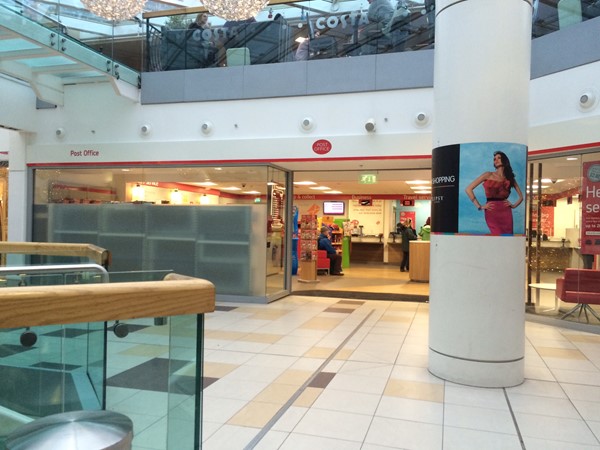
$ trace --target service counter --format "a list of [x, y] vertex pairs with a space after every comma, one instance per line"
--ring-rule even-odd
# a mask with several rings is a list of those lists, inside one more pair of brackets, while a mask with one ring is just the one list
[[[557, 241], [544, 241], [540, 242], [539, 255], [539, 270], [544, 271], [551, 271], [562, 272], [566, 267], [570, 267], [573, 256], [573, 248], [568, 246], [569, 242]], [[538, 255], [537, 256], [538, 251], [534, 241], [530, 248], [529, 263], [532, 270], [536, 270], [538, 267], [537, 261]]]
[[425, 282], [429, 282], [430, 256], [430, 241], [414, 240], [409, 243], [410, 260], [409, 271], [409, 277], [411, 281]]
[[381, 238], [378, 236], [361, 236], [363, 237], [352, 236], [350, 243], [350, 264], [355, 263], [377, 263], [379, 264], [383, 262], [384, 254], [384, 245]]
[[401, 242], [392, 242], [388, 241], [387, 245], [388, 249], [388, 258], [387, 263], [395, 265], [400, 265], [403, 255], [401, 244]]

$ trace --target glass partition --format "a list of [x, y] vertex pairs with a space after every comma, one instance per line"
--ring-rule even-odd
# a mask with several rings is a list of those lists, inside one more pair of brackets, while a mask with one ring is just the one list
[[[113, 323], [98, 322], [43, 326], [0, 330], [0, 449], [8, 433], [37, 418], [68, 411], [106, 409], [121, 412], [130, 418], [134, 425], [133, 448], [198, 449], [201, 442], [203, 331], [203, 315], [183, 315], [164, 318], [144, 318]], [[80, 280], [98, 281], [97, 271], [90, 268], [77, 268], [76, 264], [63, 267], [63, 275], [88, 274]], [[121, 281], [147, 281], [143, 274], [131, 272], [121, 277]], [[34, 270], [49, 270], [47, 266], [18, 267], [29, 281], [28, 272]], [[66, 275], [60, 283], [57, 274], [55, 284], [70, 284]], [[159, 273], [152, 273], [149, 278], [159, 279]], [[0, 278], [10, 269], [0, 269]]]
[[109, 270], [113, 272], [141, 271], [146, 274], [156, 271], [171, 271], [208, 280], [214, 283], [219, 295], [247, 296], [263, 301], [286, 290], [285, 263], [287, 259], [285, 224], [286, 220], [285, 193], [287, 173], [274, 167], [262, 166], [227, 167], [191, 167], [104, 169], [36, 169], [35, 174], [33, 222], [33, 240], [40, 242], [85, 243], [97, 245], [110, 251], [112, 260]]
[[[600, 153], [595, 152], [585, 154], [530, 160], [527, 198], [529, 207], [528, 218], [528, 303], [530, 311], [558, 318], [600, 324], [594, 314], [600, 312], [600, 278], [593, 278], [600, 275], [600, 168]], [[566, 315], [577, 306], [586, 304], [588, 308], [581, 306], [575, 314]], [[564, 286], [565, 275], [570, 288], [561, 290]]]

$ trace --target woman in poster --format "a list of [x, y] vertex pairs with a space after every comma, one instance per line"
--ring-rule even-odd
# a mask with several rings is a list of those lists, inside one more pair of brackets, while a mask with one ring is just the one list
[[[517, 182], [509, 160], [505, 153], [496, 150], [493, 161], [495, 171], [491, 172], [485, 172], [467, 186], [465, 190], [469, 198], [479, 210], [484, 210], [486, 223], [492, 235], [513, 234], [513, 219], [512, 210], [520, 205], [523, 200], [523, 194]], [[482, 183], [486, 197], [486, 202], [482, 205], [477, 199], [474, 193], [474, 189]], [[513, 203], [508, 199], [513, 187], [518, 195], [518, 199]]]

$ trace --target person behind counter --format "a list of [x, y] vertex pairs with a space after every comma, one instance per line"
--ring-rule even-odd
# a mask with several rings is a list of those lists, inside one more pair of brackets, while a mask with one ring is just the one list
[[333, 246], [329, 238], [329, 234], [330, 230], [327, 226], [321, 227], [321, 233], [318, 239], [318, 250], [325, 250], [330, 261], [330, 274], [339, 276], [344, 275], [342, 271], [342, 257], [337, 252]]
[[430, 239], [431, 228], [430, 223], [430, 217], [428, 217], [425, 223], [421, 228], [419, 232], [419, 235], [423, 241], [429, 241]]
[[416, 240], [417, 236], [414, 231], [411, 225], [409, 219], [401, 225], [401, 234], [402, 236], [401, 247], [403, 255], [400, 267], [401, 272], [409, 271], [409, 258], [410, 244], [409, 244], [411, 240]]

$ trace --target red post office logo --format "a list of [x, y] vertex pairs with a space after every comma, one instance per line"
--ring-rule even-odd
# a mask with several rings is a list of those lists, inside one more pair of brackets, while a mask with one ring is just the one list
[[322, 155], [326, 154], [330, 152], [332, 148], [332, 145], [330, 141], [324, 139], [320, 139], [320, 140], [315, 141], [312, 146], [313, 151], [317, 154]]

